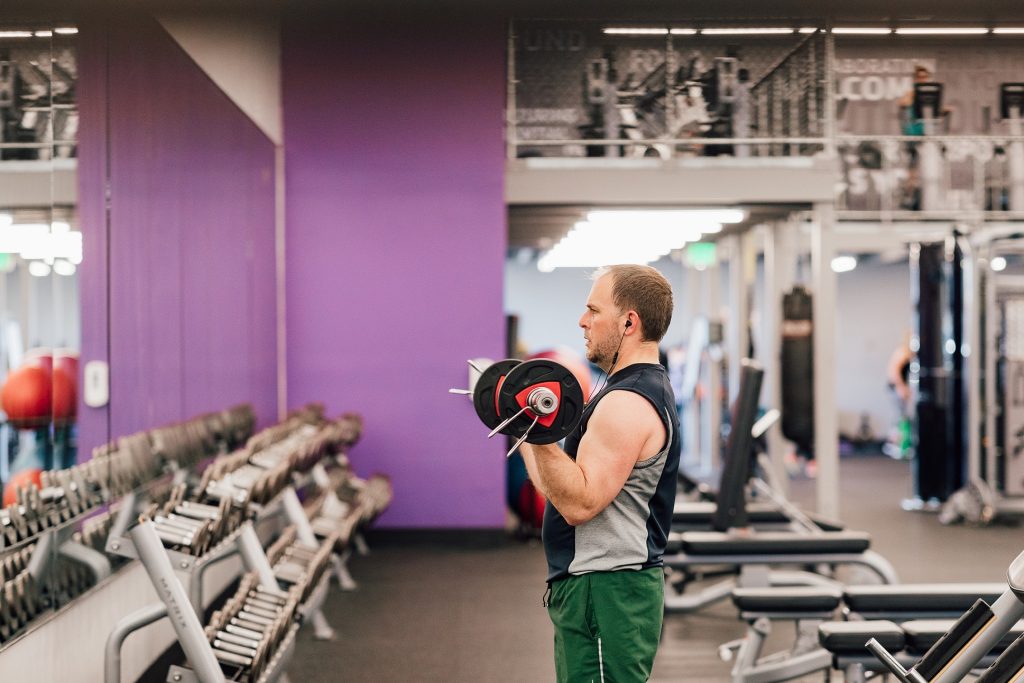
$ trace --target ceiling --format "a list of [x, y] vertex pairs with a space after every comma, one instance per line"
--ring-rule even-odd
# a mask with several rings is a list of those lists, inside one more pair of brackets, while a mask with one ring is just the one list
[[[662, 21], [711, 19], [723, 21], [793, 21], [817, 19], [828, 22], [870, 21], [1003, 23], [1024, 20], [1024, 4], [1016, 0], [977, 0], [973, 2], [958, 0], [859, 0], [692, 0], [685, 2], [674, 0], [493, 0], [484, 4], [477, 0], [433, 0], [429, 2], [409, 0], [308, 0], [135, 0], [131, 6], [152, 11], [179, 9], [234, 11], [270, 10], [292, 16], [315, 11], [388, 15], [393, 18], [414, 16], [442, 18], [445, 13], [480, 16], [495, 15], [507, 18], [595, 19], [627, 21]], [[40, 12], [74, 13], [80, 16], [104, 8], [124, 11], [124, 3], [117, 0], [4, 0], [4, 13], [8, 19], [27, 14], [38, 16]]]
[[[508, 216], [508, 250], [517, 250], [525, 248], [537, 250], [547, 249], [559, 241], [577, 221], [583, 220], [587, 211], [597, 207], [579, 206], [529, 206], [518, 205], [509, 207]], [[745, 210], [749, 216], [743, 223], [726, 226], [716, 237], [731, 234], [761, 223], [784, 218], [793, 211], [808, 208], [803, 206], [777, 205], [744, 205], [732, 207], [658, 207], [645, 206], [644, 209], [663, 208], [740, 208]], [[612, 209], [617, 207], [601, 206], [602, 209]]]

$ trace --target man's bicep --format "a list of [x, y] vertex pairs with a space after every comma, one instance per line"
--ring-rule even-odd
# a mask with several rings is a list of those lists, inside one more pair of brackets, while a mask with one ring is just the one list
[[588, 424], [586, 433], [580, 443], [576, 462], [584, 473], [595, 500], [603, 507], [609, 503], [621, 489], [638, 459], [648, 436], [648, 418], [653, 414], [653, 408], [643, 397], [629, 391], [615, 391], [608, 394], [598, 405]]

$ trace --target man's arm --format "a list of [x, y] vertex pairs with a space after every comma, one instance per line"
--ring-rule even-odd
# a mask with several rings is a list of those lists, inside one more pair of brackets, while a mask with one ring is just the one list
[[637, 460], [655, 455], [663, 446], [666, 437], [665, 426], [649, 401], [632, 391], [612, 391], [600, 401], [589, 421], [587, 431], [580, 443], [575, 462], [557, 445], [537, 445], [525, 444], [521, 447], [528, 472], [533, 482], [569, 524], [573, 526], [587, 522], [603, 510], [618, 495]]

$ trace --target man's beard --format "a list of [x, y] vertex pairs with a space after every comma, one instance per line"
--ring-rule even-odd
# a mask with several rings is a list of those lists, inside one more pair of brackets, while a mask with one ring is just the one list
[[591, 338], [591, 347], [587, 354], [587, 360], [606, 371], [609, 370], [610, 360], [614, 353], [613, 344], [610, 340], [606, 340], [605, 343], [599, 343], [593, 338]]

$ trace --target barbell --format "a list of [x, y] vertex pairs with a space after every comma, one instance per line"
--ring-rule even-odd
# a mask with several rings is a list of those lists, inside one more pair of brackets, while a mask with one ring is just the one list
[[585, 406], [583, 389], [574, 374], [562, 364], [546, 357], [522, 362], [513, 359], [501, 360], [481, 370], [470, 360], [469, 364], [481, 374], [472, 390], [451, 389], [450, 393], [470, 396], [479, 419], [491, 430], [488, 439], [500, 433], [518, 439], [506, 455], [510, 456], [523, 442], [540, 445], [555, 443], [569, 435], [580, 424]]

